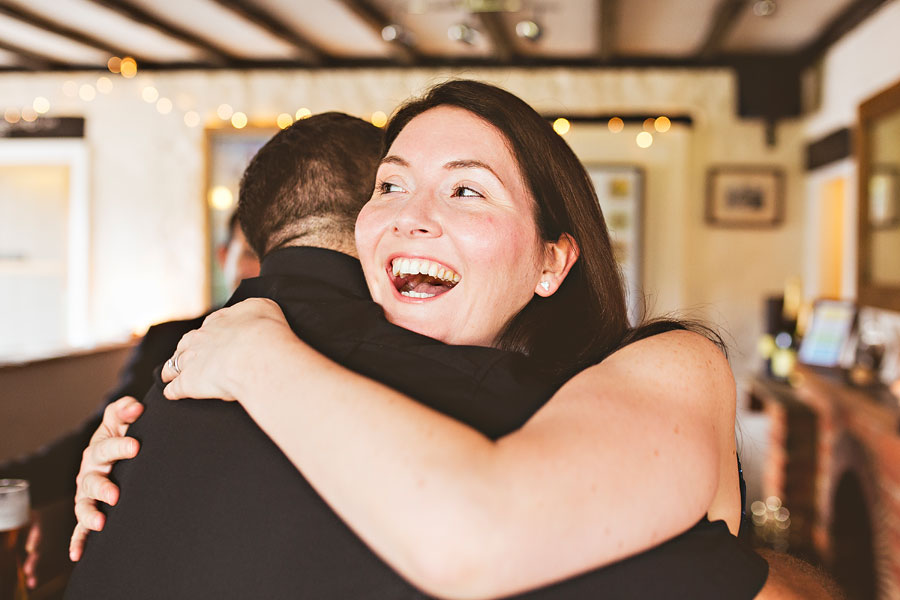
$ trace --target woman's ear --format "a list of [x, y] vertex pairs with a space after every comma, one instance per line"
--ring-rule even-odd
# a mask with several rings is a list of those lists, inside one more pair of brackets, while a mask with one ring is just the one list
[[535, 289], [535, 293], [543, 297], [550, 297], [562, 284], [578, 257], [580, 252], [577, 243], [569, 233], [563, 233], [556, 242], [545, 242], [545, 258], [540, 280]]

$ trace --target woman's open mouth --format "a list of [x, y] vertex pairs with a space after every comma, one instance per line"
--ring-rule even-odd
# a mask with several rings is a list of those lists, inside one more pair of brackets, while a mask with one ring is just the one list
[[460, 275], [448, 267], [427, 259], [417, 258], [397, 257], [392, 260], [390, 272], [392, 278], [392, 282], [401, 295], [412, 298], [425, 299], [440, 295], [452, 289], [460, 280]]

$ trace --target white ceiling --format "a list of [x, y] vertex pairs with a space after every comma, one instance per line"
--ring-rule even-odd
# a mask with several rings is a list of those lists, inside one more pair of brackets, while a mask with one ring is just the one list
[[[851, 8], [862, 5], [877, 6], [879, 0], [777, 0], [772, 16], [755, 16], [753, 8], [757, 0], [0, 0], [0, 68], [104, 67], [110, 55], [128, 53], [149, 66], [170, 67], [195, 64], [244, 68], [265, 65], [422, 64], [468, 60], [490, 64], [542, 64], [569, 60], [607, 64], [650, 59], [693, 61], [718, 29], [720, 42], [703, 56], [707, 61], [735, 54], [767, 54], [799, 51], [813, 43]], [[540, 24], [542, 34], [535, 42], [515, 35], [516, 23], [528, 19]], [[406, 46], [382, 40], [381, 28], [389, 23], [398, 24], [407, 35]], [[451, 39], [447, 30], [463, 24], [475, 30], [470, 44]], [[160, 22], [155, 24], [128, 12], [131, 5]], [[276, 26], [247, 17], [247, 12], [264, 13]], [[734, 18], [721, 25], [721, 12], [732, 6]], [[609, 24], [601, 23], [605, 15], [611, 15]]]

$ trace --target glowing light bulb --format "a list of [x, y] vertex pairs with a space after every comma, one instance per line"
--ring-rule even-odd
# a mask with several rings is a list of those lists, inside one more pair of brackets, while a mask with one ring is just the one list
[[44, 114], [48, 112], [50, 108], [50, 104], [48, 99], [41, 96], [37, 96], [34, 100], [32, 104], [32, 108], [39, 114]]
[[114, 56], [108, 60], [107, 65], [108, 69], [111, 73], [116, 74], [120, 73], [121, 69], [122, 59], [118, 57]]
[[656, 118], [654, 122], [654, 127], [658, 132], [663, 133], [667, 132], [671, 127], [671, 123], [670, 119], [665, 116], [661, 116]]
[[151, 86], [145, 86], [142, 91], [142, 97], [145, 102], [150, 103], [155, 103], [159, 97], [159, 92], [155, 87]]
[[227, 120], [231, 118], [234, 113], [233, 109], [230, 105], [226, 103], [221, 103], [217, 108], [216, 113], [219, 118], [223, 120]]
[[200, 115], [195, 111], [187, 111], [184, 116], [184, 123], [189, 127], [195, 127], [199, 125], [200, 121]]
[[276, 119], [276, 123], [280, 129], [285, 129], [290, 126], [293, 122], [293, 118], [290, 114], [284, 113], [280, 113]]
[[248, 123], [248, 118], [246, 114], [238, 111], [233, 114], [231, 118], [231, 122], [233, 127], [237, 129], [241, 129], [245, 127]]
[[387, 115], [381, 111], [377, 111], [372, 114], [371, 119], [372, 124], [379, 128], [383, 127], [387, 122]]
[[96, 86], [98, 91], [104, 94], [107, 94], [111, 92], [113, 88], [113, 83], [107, 76], [102, 76], [97, 79]]
[[562, 136], [569, 132], [571, 127], [570, 122], [566, 119], [561, 117], [556, 119], [553, 123], [553, 128], [556, 133]]
[[653, 136], [649, 132], [643, 131], [636, 136], [636, 141], [637, 145], [641, 148], [647, 148], [651, 146], [653, 142]]
[[169, 98], [163, 97], [157, 101], [156, 106], [157, 111], [161, 114], [167, 114], [171, 112], [173, 107], [172, 101]]
[[311, 116], [312, 112], [307, 108], [301, 108], [296, 111], [295, 116], [295, 120], [300, 120]]
[[126, 57], [121, 60], [120, 67], [120, 72], [123, 77], [128, 78], [133, 78], [137, 73], [138, 68], [137, 63], [134, 59], [130, 57]]
[[618, 117], [612, 117], [608, 123], [608, 128], [611, 132], [616, 133], [621, 132], [624, 128], [624, 123], [622, 119]]
[[96, 96], [96, 89], [92, 85], [88, 84], [82, 84], [79, 89], [78, 95], [81, 99], [85, 101], [89, 101], [93, 100]]
[[209, 194], [209, 202], [212, 207], [217, 210], [227, 210], [232, 207], [234, 200], [232, 193], [228, 187], [221, 185], [213, 188]]

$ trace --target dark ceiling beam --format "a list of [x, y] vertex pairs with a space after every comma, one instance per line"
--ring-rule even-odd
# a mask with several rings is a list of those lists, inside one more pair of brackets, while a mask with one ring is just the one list
[[311, 64], [321, 64], [330, 58], [324, 50], [292, 28], [287, 26], [284, 21], [273, 15], [268, 11], [247, 0], [214, 0], [214, 2], [238, 15], [242, 18], [294, 47], [305, 61]]
[[506, 64], [511, 62], [516, 57], [516, 52], [513, 40], [509, 33], [507, 25], [504, 21], [501, 13], [497, 12], [479, 12], [477, 15], [481, 25], [491, 43], [494, 50], [496, 59], [501, 63]]
[[212, 64], [218, 66], [240, 65], [244, 60], [225, 49], [167, 20], [162, 19], [127, 0], [90, 0], [95, 3], [119, 14], [133, 21], [153, 28], [167, 36], [202, 49]]
[[749, 0], [720, 0], [715, 9], [714, 15], [703, 42], [697, 54], [700, 58], [709, 58], [720, 54], [728, 35], [736, 24], [743, 11], [749, 8]]
[[615, 54], [616, 48], [616, 28], [619, 11], [619, 0], [598, 0], [598, 5], [599, 23], [597, 35], [598, 35], [598, 59], [603, 62], [610, 61]]
[[852, 3], [826, 26], [820, 35], [799, 52], [803, 62], [808, 65], [819, 59], [827, 50], [833, 44], [867, 18], [881, 6], [886, 3], [886, 0], [857, 0]]
[[[382, 30], [389, 25], [396, 24], [383, 12], [369, 0], [339, 0], [377, 35], [381, 39]], [[397, 40], [390, 43], [391, 51], [396, 59], [407, 66], [421, 61], [422, 57], [412, 46], [411, 41], [407, 40]]]
[[109, 54], [122, 56], [131, 55], [142, 61], [148, 61], [146, 57], [138, 56], [123, 48], [119, 47], [97, 38], [50, 20], [38, 14], [11, 3], [6, 0], [0, 0], [0, 13], [14, 19], [35, 27], [76, 42], [83, 45]]
[[70, 67], [69, 64], [41, 54], [32, 51], [28, 49], [8, 42], [0, 39], [0, 49], [16, 54], [22, 66], [30, 70], [34, 70], [38, 71], [43, 70], [66, 69]]

